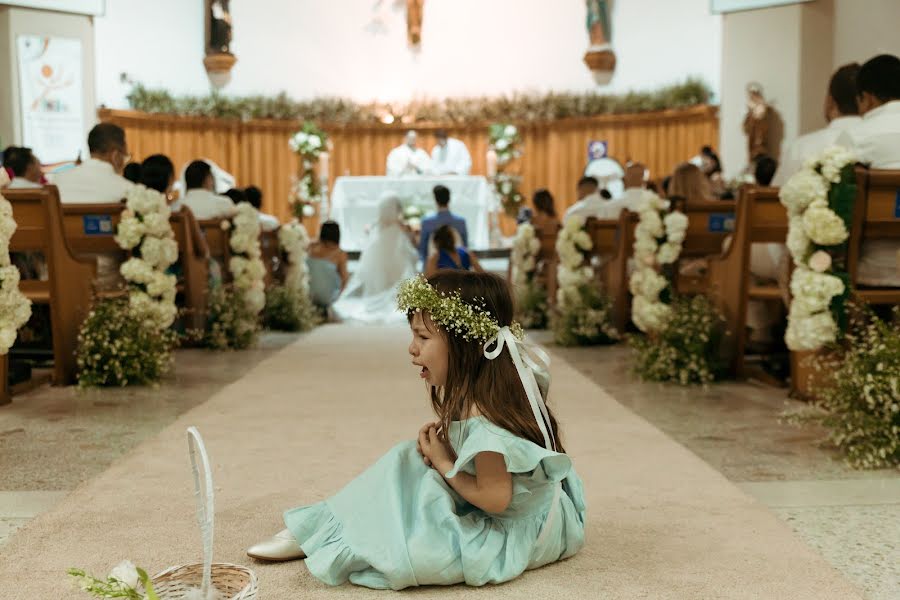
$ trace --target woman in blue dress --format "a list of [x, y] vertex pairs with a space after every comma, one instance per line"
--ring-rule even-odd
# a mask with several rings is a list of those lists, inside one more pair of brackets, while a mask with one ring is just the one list
[[251, 557], [266, 560], [304, 559], [311, 574], [333, 586], [348, 582], [376, 589], [402, 589], [410, 586], [464, 583], [475, 586], [512, 580], [525, 571], [575, 555], [584, 543], [585, 507], [582, 484], [564, 450], [557, 421], [545, 402], [549, 386], [548, 356], [542, 351], [525, 343], [522, 328], [512, 321], [513, 306], [508, 284], [496, 275], [445, 269], [432, 278], [416, 277], [402, 284], [398, 298], [400, 308], [407, 313], [413, 337], [407, 351], [430, 390], [430, 400], [438, 420], [423, 425], [415, 441], [402, 442], [328, 500], [284, 512], [285, 531], [247, 550]]
[[469, 271], [484, 272], [476, 256], [461, 245], [457, 244], [458, 235], [453, 227], [449, 225], [444, 225], [437, 229], [432, 236], [433, 250], [426, 262], [424, 270], [425, 277], [430, 277], [436, 274], [439, 269], [455, 269]]

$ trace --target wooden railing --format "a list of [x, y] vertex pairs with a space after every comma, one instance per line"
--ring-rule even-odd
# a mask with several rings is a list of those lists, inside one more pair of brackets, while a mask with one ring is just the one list
[[[518, 166], [523, 176], [522, 190], [529, 198], [535, 189], [547, 187], [555, 197], [557, 209], [561, 211], [573, 202], [575, 184], [584, 169], [589, 140], [608, 141], [610, 155], [621, 161], [638, 160], [646, 164], [654, 178], [668, 174], [678, 163], [696, 155], [702, 145], [715, 143], [718, 138], [717, 107], [699, 106], [687, 109], [562, 120], [521, 126], [524, 153]], [[165, 115], [103, 109], [99, 113], [100, 121], [118, 124], [125, 129], [131, 153], [137, 161], [155, 153], [164, 153], [172, 159], [179, 171], [187, 161], [207, 157], [235, 175], [239, 186], [258, 185], [264, 192], [263, 209], [283, 219], [290, 215], [288, 200], [291, 174], [296, 171], [298, 158], [288, 148], [288, 139], [299, 127], [299, 122], [270, 120], [246, 121]], [[407, 124], [347, 126], [322, 123], [333, 143], [330, 164], [331, 184], [338, 175], [383, 175], [388, 151], [401, 143]], [[461, 126], [443, 125], [451, 135], [465, 142], [472, 156], [474, 174], [485, 174], [488, 123]], [[442, 124], [415, 124], [422, 145], [430, 151], [434, 144], [433, 132]]]

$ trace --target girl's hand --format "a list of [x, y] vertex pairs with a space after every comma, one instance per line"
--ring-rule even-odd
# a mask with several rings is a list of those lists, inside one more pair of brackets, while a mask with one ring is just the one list
[[452, 452], [447, 442], [441, 439], [437, 429], [436, 424], [428, 424], [427, 431], [424, 426], [420, 431], [418, 445], [426, 462], [442, 474], [452, 468], [454, 461], [452, 457]]
[[421, 427], [417, 435], [417, 445], [416, 445], [418, 453], [423, 456], [424, 463], [431, 468], [432, 465], [431, 460], [423, 454], [422, 443], [423, 436], [431, 427], [436, 429], [440, 427], [440, 422], [428, 422]]

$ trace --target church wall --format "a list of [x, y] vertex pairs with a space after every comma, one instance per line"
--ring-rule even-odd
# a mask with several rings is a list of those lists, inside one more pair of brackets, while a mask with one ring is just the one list
[[895, 0], [835, 0], [835, 23], [834, 68], [852, 62], [862, 63], [876, 55], [886, 53], [900, 56], [900, 38], [897, 34], [897, 25], [900, 21], [900, 3]]
[[[407, 48], [405, 11], [392, 0], [343, 0], [334, 3], [317, 0], [257, 0], [253, 2], [230, 2], [235, 31], [232, 49], [239, 59], [226, 92], [236, 94], [275, 94], [283, 90], [293, 97], [344, 96], [360, 100], [404, 101], [424, 97], [493, 95], [532, 90], [621, 91], [632, 89], [652, 89], [697, 75], [719, 90], [721, 16], [709, 14], [709, 0], [616, 0], [612, 2], [613, 40], [619, 63], [610, 84], [598, 88], [581, 59], [588, 46], [584, 1], [510, 0], [425, 0], [422, 49], [416, 54]], [[117, 0], [107, 3], [107, 16], [96, 19], [100, 102], [112, 107], [125, 107], [126, 86], [118, 81], [119, 72], [128, 72], [136, 81], [182, 93], [203, 93], [208, 86], [201, 62], [203, 51], [203, 18], [200, 1], [161, 0], [151, 3], [138, 0]]]

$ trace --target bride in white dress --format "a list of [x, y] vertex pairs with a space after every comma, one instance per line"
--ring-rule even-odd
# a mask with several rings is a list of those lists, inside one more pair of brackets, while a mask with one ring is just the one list
[[344, 291], [332, 307], [341, 320], [374, 323], [406, 322], [406, 316], [397, 310], [396, 294], [399, 283], [416, 274], [417, 252], [402, 222], [402, 206], [397, 194], [387, 191], [380, 199], [378, 210], [378, 222], [372, 230], [358, 262], [357, 267]]

